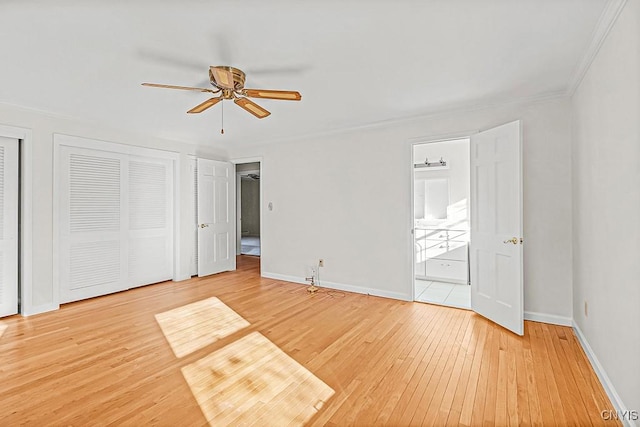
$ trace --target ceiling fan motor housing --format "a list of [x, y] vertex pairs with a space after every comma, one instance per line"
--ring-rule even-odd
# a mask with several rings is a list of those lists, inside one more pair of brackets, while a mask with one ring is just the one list
[[[235, 91], [240, 91], [244, 89], [245, 80], [246, 76], [244, 72], [238, 68], [227, 66], [214, 66], [214, 68], [227, 71], [231, 73], [233, 77], [233, 85]], [[209, 71], [209, 75], [211, 84], [221, 89], [225, 89], [217, 84], [212, 71], [210, 67]]]

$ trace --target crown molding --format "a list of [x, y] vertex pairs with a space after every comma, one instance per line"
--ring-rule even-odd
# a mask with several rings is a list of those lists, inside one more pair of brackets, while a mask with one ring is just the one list
[[470, 103], [465, 103], [453, 104], [417, 114], [401, 117], [380, 120], [373, 122], [357, 124], [352, 126], [345, 126], [325, 131], [314, 132], [274, 138], [266, 140], [256, 141], [248, 141], [242, 148], [257, 146], [302, 141], [306, 140], [332, 136], [366, 130], [388, 128], [439, 116], [455, 114], [460, 114], [489, 109], [494, 109], [534, 104], [553, 101], [567, 98], [566, 90], [559, 90], [557, 91], [551, 91], [531, 96], [512, 99], [503, 99], [483, 100]]
[[593, 32], [592, 31], [591, 41], [581, 60], [575, 69], [569, 81], [567, 89], [567, 96], [573, 96], [582, 81], [616, 21], [628, 0], [608, 0]]

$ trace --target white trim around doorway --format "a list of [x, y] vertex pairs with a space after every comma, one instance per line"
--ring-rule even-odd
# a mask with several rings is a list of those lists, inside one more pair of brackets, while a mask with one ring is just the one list
[[0, 125], [0, 136], [14, 138], [19, 140], [20, 158], [20, 225], [19, 282], [19, 293], [20, 303], [19, 312], [24, 316], [55, 310], [59, 307], [52, 303], [40, 305], [33, 304], [33, 243], [32, 238], [33, 234], [33, 165], [33, 138], [31, 129], [4, 125]]

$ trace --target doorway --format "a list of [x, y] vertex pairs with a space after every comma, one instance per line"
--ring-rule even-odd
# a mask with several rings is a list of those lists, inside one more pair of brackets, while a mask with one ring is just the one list
[[413, 208], [414, 250], [414, 297], [416, 301], [467, 309], [471, 309], [471, 296], [469, 276], [470, 208], [470, 138], [422, 143], [413, 146], [413, 174], [414, 204]]
[[260, 162], [245, 163], [236, 164], [237, 225], [237, 253], [241, 255], [257, 256], [261, 256], [261, 226], [260, 217], [261, 173]]
[[[520, 336], [524, 335], [524, 310], [523, 199], [522, 153], [523, 137], [522, 122], [518, 120], [475, 133], [471, 137], [412, 144], [411, 184], [414, 188], [411, 243], [414, 248], [412, 262], [414, 270], [414, 300], [470, 309]], [[453, 147], [457, 143], [462, 147], [460, 156], [442, 150]], [[460, 174], [452, 173], [459, 163], [468, 166], [460, 168]], [[447, 285], [459, 285], [455, 294]], [[457, 188], [466, 189], [466, 195], [457, 192]], [[470, 303], [462, 305], [462, 296], [458, 292]], [[454, 295], [454, 301], [446, 300], [450, 295]], [[466, 299], [466, 288], [471, 296]]]

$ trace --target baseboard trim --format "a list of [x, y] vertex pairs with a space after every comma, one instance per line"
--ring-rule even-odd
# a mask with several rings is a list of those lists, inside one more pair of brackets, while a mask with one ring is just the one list
[[[325, 288], [374, 296], [388, 298], [405, 301], [412, 301], [412, 296], [396, 292], [382, 290], [332, 282], [322, 280], [320, 284], [320, 288]], [[262, 272], [262, 277], [295, 283], [309, 285], [309, 283], [303, 277], [299, 277], [267, 272]]]
[[567, 326], [571, 327], [573, 323], [572, 318], [568, 317], [561, 316], [543, 313], [524, 311], [524, 320], [539, 322], [556, 325], [563, 326]]
[[26, 306], [21, 309], [20, 314], [25, 317], [31, 316], [43, 313], [52, 311], [59, 310], [60, 306], [59, 304], [47, 303], [49, 304], [45, 304], [36, 306]]
[[[612, 403], [615, 409], [619, 414], [628, 413], [628, 410], [616, 390], [608, 375], [590, 346], [586, 338], [575, 321], [572, 321], [572, 326], [575, 332], [579, 342], [586, 354], [591, 364], [605, 391]], [[621, 420], [624, 426], [632, 427], [640, 425], [635, 423], [627, 419]]]
[[[572, 327], [596, 374], [615, 409], [619, 414], [628, 413], [628, 410], [622, 401], [606, 372], [600, 363], [581, 330], [572, 318], [549, 314], [534, 312], [524, 311], [524, 320], [546, 323], [556, 325]], [[406, 301], [412, 301], [412, 296], [404, 294], [363, 287], [323, 281], [320, 287], [331, 289], [370, 295]], [[262, 277], [290, 282], [299, 284], [308, 285], [308, 282], [304, 278], [267, 272], [262, 272]], [[640, 426], [627, 419], [621, 420], [624, 426], [631, 427]]]

